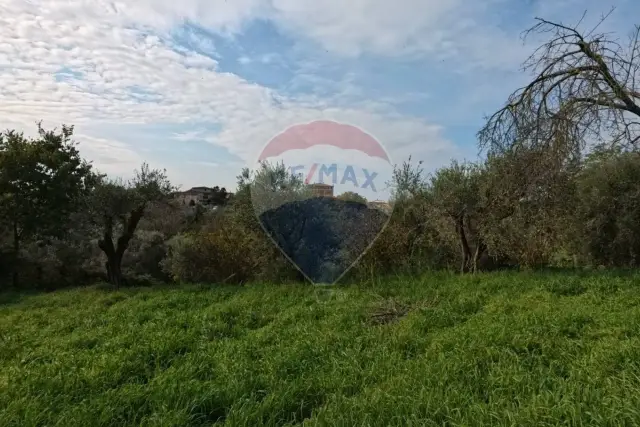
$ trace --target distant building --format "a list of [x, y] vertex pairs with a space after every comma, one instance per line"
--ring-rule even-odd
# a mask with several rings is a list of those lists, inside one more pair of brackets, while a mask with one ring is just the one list
[[333, 197], [334, 193], [334, 189], [333, 185], [318, 183], [313, 184], [309, 184], [308, 186], [311, 190], [313, 196], [318, 197]]
[[390, 215], [392, 211], [392, 207], [388, 202], [380, 200], [377, 200], [366, 203], [368, 207], [374, 209], [378, 209]]
[[189, 190], [187, 190], [187, 191], [175, 193], [175, 197], [177, 200], [183, 204], [188, 205], [196, 203], [200, 203], [201, 198], [199, 193]]
[[[218, 187], [211, 188], [202, 186], [198, 187], [194, 187], [186, 191], [176, 193], [175, 196], [179, 201], [186, 205], [193, 204], [209, 205], [213, 202], [219, 194], [220, 190]], [[226, 193], [226, 197], [228, 200], [231, 196], [230, 193]]]

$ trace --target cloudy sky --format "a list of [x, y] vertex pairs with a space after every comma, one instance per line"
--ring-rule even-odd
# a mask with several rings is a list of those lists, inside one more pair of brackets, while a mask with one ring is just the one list
[[535, 15], [574, 24], [587, 8], [586, 28], [615, 5], [617, 9], [602, 28], [615, 29], [622, 38], [640, 21], [640, 2], [633, 0], [486, 0], [473, 2], [458, 0], [77, 0], [0, 0], [0, 127], [34, 132], [36, 121], [43, 120], [45, 126], [74, 125], [82, 153], [104, 172], [126, 178], [144, 161], [157, 168], [166, 168], [172, 181], [186, 188], [197, 185], [235, 186], [235, 176], [274, 135], [290, 125], [324, 118], [354, 124], [373, 134], [385, 146], [396, 164], [411, 155], [431, 168], [446, 164], [451, 158], [474, 159], [477, 155], [475, 136], [484, 115], [501, 106], [507, 95], [527, 78], [518, 68], [536, 44], [523, 44], [519, 34], [532, 24]]

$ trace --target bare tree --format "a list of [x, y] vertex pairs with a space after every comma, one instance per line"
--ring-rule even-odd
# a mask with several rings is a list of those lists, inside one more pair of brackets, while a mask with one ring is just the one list
[[531, 71], [535, 77], [529, 84], [512, 93], [505, 106], [486, 119], [486, 124], [478, 133], [480, 148], [499, 153], [520, 146], [542, 148], [563, 158], [581, 153], [587, 142], [605, 142], [610, 145], [632, 147], [640, 140], [640, 89], [639, 85], [640, 51], [639, 39], [640, 26], [636, 26], [630, 35], [628, 43], [622, 44], [607, 33], [595, 34], [599, 26], [611, 14], [612, 10], [592, 29], [585, 33], [578, 29], [584, 17], [573, 27], [539, 18], [536, 24], [524, 33], [525, 39], [533, 33], [545, 35], [549, 34], [550, 39], [536, 50], [523, 65], [524, 71]]

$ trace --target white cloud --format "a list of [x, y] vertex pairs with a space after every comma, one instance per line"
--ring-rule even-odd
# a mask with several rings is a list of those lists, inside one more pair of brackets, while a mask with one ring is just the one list
[[205, 133], [205, 131], [200, 129], [201, 130], [196, 130], [178, 133], [173, 133], [171, 137], [173, 139], [180, 141], [191, 141], [196, 139], [200, 139]]
[[[70, 0], [64, 3], [53, 0], [40, 0], [35, 5], [9, 3], [12, 13], [29, 12], [37, 8], [56, 22], [79, 22], [77, 18], [119, 27], [135, 25], [167, 31], [187, 20], [230, 36], [241, 31], [246, 22], [258, 18], [270, 19], [297, 36], [317, 41], [333, 54], [356, 55], [366, 52], [387, 55], [396, 55], [412, 53], [443, 56], [464, 55], [485, 62], [490, 58], [505, 60], [518, 44], [511, 35], [503, 34], [494, 27], [481, 25], [478, 21], [486, 18], [495, 7], [503, 5], [506, 0], [494, 0], [470, 3], [459, 0], [354, 0], [346, 4], [341, 0], [317, 0], [312, 2], [293, 0], [185, 0], [178, 2], [167, 0], [128, 0], [117, 2], [102, 0]], [[41, 28], [47, 31], [53, 29], [50, 21], [39, 26], [19, 26], [22, 36], [29, 35]], [[101, 30], [82, 27], [75, 34], [90, 37]], [[498, 41], [500, 49], [480, 43], [489, 39]], [[73, 40], [65, 38], [65, 42], [73, 44]], [[206, 50], [216, 50], [211, 46], [206, 46]]]
[[[7, 89], [0, 92], [0, 114], [26, 126], [41, 118], [50, 123], [74, 123], [84, 135], [86, 152], [91, 153], [97, 165], [110, 171], [121, 171], [140, 161], [133, 147], [85, 133], [94, 122], [121, 123], [212, 122], [221, 125], [221, 132], [206, 138], [249, 162], [256, 152], [271, 136], [290, 125], [323, 117], [330, 117], [342, 122], [352, 122], [366, 129], [371, 128], [398, 147], [405, 147], [412, 141], [423, 140], [424, 144], [442, 147], [447, 145], [435, 128], [414, 119], [390, 119], [366, 103], [352, 108], [332, 108], [320, 100], [312, 98], [297, 100], [282, 98], [275, 103], [273, 91], [247, 82], [232, 74], [216, 72], [217, 61], [192, 52], [182, 56], [158, 36], [146, 35], [140, 31], [115, 25], [119, 21], [113, 17], [129, 18], [133, 12], [121, 13], [118, 5], [113, 11], [103, 5], [102, 9], [89, 7], [87, 3], [78, 1], [65, 3], [44, 2], [42, 8], [11, 1], [8, 12], [0, 15], [0, 39], [9, 41], [0, 45], [1, 58], [12, 64], [11, 68], [0, 68], [0, 86]], [[54, 73], [67, 66], [75, 73], [81, 73], [81, 78], [56, 81]], [[141, 88], [153, 95], [146, 103], [132, 97], [131, 87]], [[182, 140], [205, 135], [198, 129], [185, 133], [166, 137]], [[167, 6], [154, 3], [153, 8], [160, 10]], [[113, 166], [119, 158], [121, 163], [118, 167]], [[187, 2], [186, 9], [195, 4]], [[230, 12], [229, 17], [240, 16]]]
[[190, 164], [198, 165], [208, 167], [216, 168], [220, 166], [220, 164], [215, 162], [199, 161], [191, 161]]
[[[44, 125], [76, 124], [84, 143], [84, 149], [102, 170], [123, 173], [142, 161], [132, 141], [91, 133], [94, 124], [100, 122], [106, 128], [124, 123], [151, 124], [185, 122], [214, 123], [220, 127], [220, 133], [211, 133], [198, 129], [165, 137], [181, 142], [196, 136], [223, 147], [248, 162], [269, 138], [289, 125], [323, 118], [352, 123], [374, 134], [398, 161], [418, 151], [425, 161], [439, 164], [461, 153], [442, 136], [442, 129], [418, 119], [394, 114], [389, 102], [353, 101], [364, 97], [346, 77], [333, 97], [320, 98], [316, 96], [289, 98], [229, 73], [220, 73], [218, 61], [174, 45], [167, 35], [186, 19], [233, 38], [250, 19], [269, 18], [291, 34], [317, 42], [333, 54], [356, 56], [366, 52], [384, 55], [427, 55], [462, 58], [477, 66], [511, 67], [521, 59], [520, 41], [495, 26], [482, 26], [476, 18], [486, 16], [488, 9], [505, 0], [494, 0], [480, 4], [451, 0], [357, 0], [347, 3], [336, 0], [299, 1], [289, 0], [184, 0], [180, 2], [165, 0], [127, 0], [116, 2], [104, 0], [42, 0], [36, 1], [4, 0], [0, 7], [0, 113], [6, 126], [32, 129], [36, 120], [44, 119]], [[182, 182], [196, 185], [194, 167], [172, 165], [168, 169], [173, 170]], [[216, 57], [216, 47], [190, 34], [188, 43]], [[242, 57], [240, 63], [281, 61], [276, 54], [253, 58]], [[64, 66], [72, 71], [59, 81], [54, 77]], [[132, 87], [144, 92], [133, 97]]]
[[135, 169], [140, 167], [143, 160], [131, 147], [119, 141], [82, 134], [76, 134], [73, 138], [79, 142], [79, 149], [84, 156], [90, 159], [96, 164], [100, 166], [100, 171], [111, 176], [130, 177]]
[[[294, 0], [274, 0], [275, 16], [285, 25], [296, 31], [303, 32], [312, 38], [318, 41], [331, 51], [351, 55], [356, 55], [364, 51], [387, 54], [415, 50], [431, 51], [438, 48], [446, 36], [442, 20], [451, 20], [460, 12], [462, 2], [458, 0], [439, 1], [435, 0], [401, 0], [390, 2], [385, 0], [355, 1], [350, 2], [348, 7], [340, 0], [322, 0], [311, 2], [301, 2]], [[428, 38], [422, 36], [429, 32]]]

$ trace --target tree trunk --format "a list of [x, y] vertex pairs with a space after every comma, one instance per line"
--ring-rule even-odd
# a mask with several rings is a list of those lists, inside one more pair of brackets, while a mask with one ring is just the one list
[[129, 217], [125, 223], [122, 234], [117, 240], [117, 245], [114, 245], [113, 238], [113, 229], [114, 221], [112, 216], [105, 216], [104, 221], [103, 239], [99, 240], [98, 245], [105, 254], [107, 258], [105, 266], [108, 281], [118, 289], [123, 285], [125, 281], [122, 272], [121, 264], [125, 252], [131, 239], [133, 238], [135, 230], [144, 213], [145, 204], [134, 209], [130, 212]]
[[104, 267], [106, 268], [108, 281], [116, 287], [118, 290], [123, 283], [124, 283], [124, 279], [122, 274], [121, 265], [122, 259], [117, 256], [114, 252], [110, 257], [109, 255]]
[[471, 259], [471, 252], [466, 235], [464, 221], [464, 214], [460, 214], [456, 220], [456, 230], [459, 238], [460, 244], [462, 261], [461, 264], [461, 272], [462, 274], [466, 273], [470, 270], [469, 266]]
[[478, 270], [478, 263], [480, 258], [485, 252], [487, 248], [487, 247], [483, 240], [479, 239], [474, 256], [473, 263], [473, 273], [476, 273]]
[[14, 288], [18, 288], [20, 280], [19, 276], [20, 264], [20, 236], [18, 228], [17, 221], [13, 220], [13, 265], [12, 280], [12, 284]]

